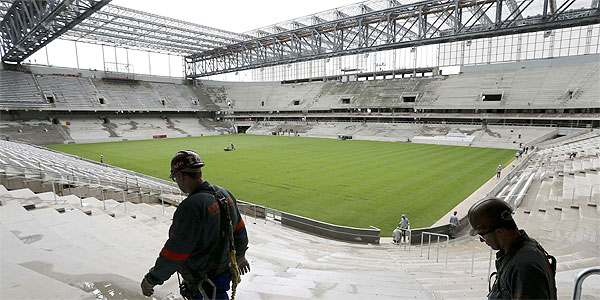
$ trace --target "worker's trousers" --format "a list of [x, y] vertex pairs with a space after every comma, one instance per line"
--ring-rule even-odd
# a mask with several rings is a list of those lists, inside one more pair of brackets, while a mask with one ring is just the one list
[[[230, 288], [230, 286], [232, 279], [232, 271], [230, 270], [220, 275], [210, 279], [216, 287], [216, 295], [215, 300], [229, 300], [229, 296], [228, 296], [227, 292]], [[212, 297], [213, 293], [213, 287], [208, 283], [204, 283], [203, 286], [204, 292], [208, 295], [209, 299], [203, 299], [201, 291], [197, 291], [193, 298], [193, 299], [208, 300]]]

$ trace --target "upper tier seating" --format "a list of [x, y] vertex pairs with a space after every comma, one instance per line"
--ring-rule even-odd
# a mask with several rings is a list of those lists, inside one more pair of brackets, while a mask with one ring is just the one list
[[50, 104], [45, 102], [43, 96], [32, 77], [32, 75], [27, 73], [3, 70], [0, 70], [0, 107], [40, 108], [50, 107]]
[[99, 107], [101, 106], [97, 98], [97, 92], [89, 78], [83, 78], [62, 76], [50, 75], [37, 75], [36, 79], [40, 86], [41, 90], [45, 92], [47, 96], [52, 96], [56, 107], [75, 108], [82, 108]]
[[[36, 107], [49, 107], [81, 109], [144, 110], [156, 111], [165, 110], [207, 111], [226, 110], [241, 112], [326, 111], [333, 109], [400, 108], [437, 109], [441, 110], [466, 109], [476, 111], [500, 109], [539, 109], [541, 114], [549, 109], [582, 108], [600, 108], [600, 63], [596, 55], [528, 62], [468, 67], [461, 74], [427, 77], [416, 77], [350, 82], [317, 82], [293, 84], [282, 84], [278, 82], [234, 82], [202, 81], [197, 85], [160, 82], [94, 79], [54, 75], [33, 75], [20, 72], [0, 70], [0, 106], [21, 108]], [[485, 95], [497, 95], [497, 101], [482, 101]], [[52, 104], [44, 100], [44, 95], [56, 97]]]
[[[600, 63], [595, 55], [584, 61], [579, 59], [563, 58], [532, 63], [527, 62], [507, 64], [495, 69], [471, 67], [468, 71], [456, 75], [350, 82], [318, 82], [294, 84], [281, 84], [277, 82], [266, 82], [256, 83], [203, 81], [201, 85], [214, 103], [225, 109], [237, 111], [291, 111], [368, 108], [397, 108], [410, 107], [445, 109], [548, 109], [600, 107], [600, 77]], [[484, 94], [496, 94], [501, 95], [500, 101], [481, 101]], [[413, 96], [417, 102], [407, 102]]]

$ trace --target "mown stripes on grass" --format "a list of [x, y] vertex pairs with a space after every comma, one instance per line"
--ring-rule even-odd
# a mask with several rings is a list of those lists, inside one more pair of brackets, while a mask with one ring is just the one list
[[[513, 157], [513, 150], [351, 140], [343, 141], [339, 140], [281, 136], [256, 136], [233, 135], [227, 136], [202, 137], [89, 144], [55, 145], [48, 147], [95, 160], [102, 154], [106, 163], [165, 179], [168, 175], [170, 159], [176, 151], [186, 149], [196, 150], [205, 161], [204, 178], [215, 184], [221, 185], [229, 189], [240, 199], [331, 223], [356, 227], [366, 227], [372, 225], [382, 229], [382, 235], [389, 236], [403, 213], [408, 215], [414, 227], [424, 227], [432, 224], [494, 175], [497, 164], [506, 165]], [[232, 141], [238, 150], [226, 152], [222, 149], [228, 146]]]

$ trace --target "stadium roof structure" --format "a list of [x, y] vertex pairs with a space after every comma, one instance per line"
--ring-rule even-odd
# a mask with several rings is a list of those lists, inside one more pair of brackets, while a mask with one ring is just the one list
[[[129, 48], [147, 51], [180, 55], [184, 56], [221, 47], [262, 36], [313, 24], [331, 21], [400, 5], [402, 4], [395, 0], [369, 0], [332, 9], [287, 21], [267, 26], [244, 33], [237, 33], [166, 17], [116, 5], [107, 4], [69, 30], [62, 34], [61, 39], [87, 43]], [[24, 2], [19, 0], [0, 0], [0, 19], [3, 19], [14, 3], [20, 4]], [[46, 2], [58, 4], [64, 0], [54, 0]], [[413, 2], [416, 0], [407, 0], [402, 3]]]
[[499, 36], [595, 24], [600, 23], [600, 12], [597, 1], [577, 0], [427, 0], [373, 11], [368, 5], [358, 5], [363, 14], [347, 16], [338, 10], [332, 12], [342, 17], [336, 20], [328, 21], [317, 16], [311, 19], [304, 19], [304, 23], [296, 20], [251, 32], [256, 38], [227, 46], [196, 53], [185, 58], [185, 71], [189, 79], [232, 72], [319, 59], [377, 51]]
[[[600, 23], [600, 12], [597, 0], [430, 0], [421, 1], [370, 0], [325, 11], [253, 30], [245, 33], [236, 33], [106, 3], [111, 0], [83, 0], [75, 1], [53, 0], [0, 0], [0, 17], [2, 21], [2, 61], [20, 62], [55, 38], [59, 37], [66, 40], [185, 56], [185, 70], [187, 78], [193, 78], [330, 57], [480, 38]], [[31, 16], [32, 9], [15, 9], [19, 7], [32, 8], [36, 2], [38, 7], [51, 8], [38, 12], [39, 16]], [[28, 41], [13, 39], [18, 35], [29, 37]], [[28, 29], [35, 26], [39, 30], [32, 35]]]
[[[26, 4], [33, 7], [37, 2], [39, 7], [49, 7], [63, 5], [68, 5], [67, 11], [72, 11], [79, 7], [97, 2], [103, 5], [91, 12], [65, 31], [58, 34], [58, 30], [49, 30], [44, 34], [67, 40], [94, 44], [98, 44], [163, 53], [174, 54], [183, 56], [224, 46], [252, 38], [251, 36], [214, 28], [115, 5], [107, 4], [110, 0], [95, 1], [91, 0], [84, 1], [40, 0], [27, 1], [17, 0], [0, 0], [0, 17], [3, 21], [3, 31], [20, 31], [13, 26], [20, 22], [5, 23], [7, 13], [26, 24], [35, 24], [39, 18], [35, 18], [28, 14], [27, 9], [15, 9]], [[28, 51], [26, 55], [6, 57], [4, 53], [8, 53], [13, 48], [9, 43], [9, 35], [3, 35], [3, 60], [8, 61], [20, 62], [36, 51]], [[50, 18], [54, 16], [52, 10], [46, 9], [44, 17]], [[15, 16], [14, 10], [22, 13]]]
[[9, 7], [7, 2], [3, 2], [1, 8], [7, 8], [0, 23], [0, 33], [2, 49], [2, 60], [10, 62], [19, 62], [25, 59], [43, 47], [75, 26], [108, 3], [110, 0], [64, 1], [30, 0], [15, 0]]

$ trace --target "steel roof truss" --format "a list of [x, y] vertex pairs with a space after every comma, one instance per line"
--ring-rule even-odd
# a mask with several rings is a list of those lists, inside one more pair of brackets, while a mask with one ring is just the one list
[[21, 62], [56, 38], [68, 31], [108, 3], [111, 0], [87, 0], [71, 1], [49, 0], [18, 0], [13, 3], [6, 13], [1, 23], [0, 35], [2, 36], [2, 60], [12, 62]]
[[[550, 16], [542, 16], [541, 8], [529, 9], [535, 1], [552, 1], [550, 0], [510, 0], [516, 2], [516, 7], [505, 10], [510, 13], [502, 14], [503, 0], [428, 0], [420, 2], [376, 11], [363, 7], [364, 14], [295, 29], [197, 53], [186, 57], [186, 70], [195, 69], [190, 78], [277, 65], [346, 55], [448, 42], [545, 30], [549, 28], [561, 28], [594, 24], [600, 21], [600, 13], [597, 8], [589, 7], [569, 9], [574, 3], [581, 0], [568, 0]], [[205, 61], [222, 61], [224, 56], [231, 60], [231, 68], [219, 69], [217, 65]], [[529, 16], [523, 17], [524, 10], [528, 12]], [[493, 21], [487, 15], [494, 16]], [[341, 17], [344, 12], [337, 12]]]

